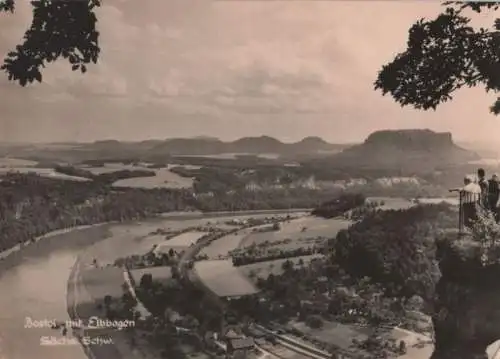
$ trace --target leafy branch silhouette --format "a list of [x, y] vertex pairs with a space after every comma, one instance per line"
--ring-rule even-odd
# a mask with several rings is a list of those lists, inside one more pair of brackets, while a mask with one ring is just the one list
[[[73, 71], [79, 70], [84, 74], [87, 70], [87, 65], [91, 63], [97, 63], [100, 54], [99, 39], [99, 33], [96, 29], [97, 19], [94, 10], [101, 5], [101, 0], [40, 0], [31, 2], [33, 9], [33, 19], [31, 25], [25, 32], [22, 43], [16, 46], [15, 50], [8, 53], [0, 67], [7, 75], [9, 80], [18, 82], [21, 86], [42, 81], [42, 70], [50, 63], [62, 58], [67, 59]], [[15, 9], [15, 0], [0, 0], [0, 11], [13, 13]]]
[[[374, 84], [376, 90], [381, 90], [384, 96], [389, 93], [401, 106], [411, 105], [420, 110], [436, 109], [439, 104], [449, 101], [456, 90], [466, 87], [484, 86], [487, 92], [491, 91], [496, 92], [500, 91], [500, 19], [496, 19], [492, 27], [488, 29], [482, 28], [476, 30], [470, 24], [473, 14], [486, 11], [493, 12], [499, 10], [500, 2], [467, 2], [450, 1], [443, 3], [446, 9], [433, 20], [419, 19], [409, 30], [406, 52], [399, 53], [390, 63], [383, 66]], [[500, 114], [500, 96], [489, 110], [495, 114]]]

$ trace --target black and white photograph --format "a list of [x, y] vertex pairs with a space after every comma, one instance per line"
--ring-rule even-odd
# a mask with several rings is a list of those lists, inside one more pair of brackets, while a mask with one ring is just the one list
[[500, 359], [500, 1], [369, 0], [0, 0], [0, 359]]

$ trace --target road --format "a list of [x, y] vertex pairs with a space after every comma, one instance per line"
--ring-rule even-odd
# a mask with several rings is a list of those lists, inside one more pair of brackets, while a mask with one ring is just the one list
[[[312, 345], [310, 346], [305, 345], [294, 342], [274, 333], [266, 328], [259, 326], [260, 328], [265, 330], [269, 334], [275, 336], [280, 344], [288, 349], [297, 353], [313, 359], [331, 359], [331, 354], [315, 348]], [[184, 252], [178, 263], [178, 270], [183, 281], [190, 282], [192, 277], [189, 273], [191, 269], [188, 267], [188, 263], [200, 252], [203, 247], [210, 243], [211, 237], [206, 237]], [[225, 308], [225, 302], [215, 294], [200, 281], [197, 281], [198, 287], [202, 288], [214, 301], [216, 305], [221, 308]], [[272, 353], [257, 345], [255, 346], [264, 353], [266, 353], [276, 358], [280, 358], [276, 354]], [[244, 228], [239, 228], [227, 232], [223, 235], [229, 235], [238, 232]]]
[[[93, 299], [87, 291], [81, 277], [82, 259], [78, 258], [74, 266], [68, 282], [68, 312], [71, 319], [76, 321], [80, 319], [84, 322], [92, 316], [97, 316], [101, 318], [102, 314], [96, 307]], [[120, 352], [114, 344], [104, 344], [102, 345], [94, 345], [88, 346], [82, 345], [89, 359], [103, 358], [110, 359], [122, 359], [123, 357]], [[101, 331], [89, 330], [84, 330], [84, 336], [95, 338], [109, 337], [109, 333]]]
[[[68, 312], [72, 320], [76, 320], [80, 319], [85, 320], [92, 316], [102, 316], [102, 312], [97, 309], [95, 303], [95, 299], [87, 292], [85, 283], [83, 282], [81, 273], [87, 266], [91, 265], [91, 258], [96, 255], [99, 262], [99, 251], [92, 249], [92, 255], [85, 254], [95, 245], [85, 249], [76, 261], [72, 269], [68, 283], [67, 297], [68, 303]], [[142, 358], [141, 354], [131, 352], [129, 347], [123, 345], [123, 340], [119, 341], [115, 340], [115, 344], [94, 345], [85, 349], [90, 359], [109, 359]], [[166, 215], [162, 216], [161, 220], [172, 220], [179, 221], [199, 218], [232, 217], [258, 215], [267, 215], [302, 212], [306, 211], [302, 209], [289, 211], [281, 210], [262, 211], [220, 212], [204, 214], [180, 214]], [[179, 262], [178, 267], [182, 276], [187, 275], [188, 263], [211, 238], [206, 238], [185, 251]], [[114, 240], [110, 238], [95, 246], [108, 243], [115, 246], [121, 245], [126, 246], [124, 241], [133, 241], [135, 250], [130, 254], [136, 254], [136, 245], [132, 238], [119, 238], [119, 240]], [[101, 336], [109, 337], [112, 333], [108, 332], [85, 331], [84, 335], [93, 338]], [[117, 337], [113, 332], [113, 339]], [[121, 337], [121, 332], [117, 336]]]
[[[89, 317], [96, 309], [93, 300], [85, 288], [81, 274], [87, 264], [80, 259], [75, 264], [75, 259], [94, 243], [102, 241], [100, 225], [83, 230], [66, 233], [31, 244], [0, 262], [0, 292], [0, 308], [10, 308], [0, 313], [0, 324], [1, 358], [14, 359], [25, 359], [35, 357], [42, 359], [78, 359], [86, 357], [80, 345], [57, 347], [40, 347], [39, 343], [40, 335], [60, 335], [56, 330], [27, 330], [22, 327], [25, 317], [30, 316], [34, 318], [54, 317], [63, 320], [69, 319], [68, 312], [73, 317]], [[173, 220], [230, 216], [235, 217], [256, 214], [276, 214], [291, 213], [282, 209], [281, 211], [266, 211], [200, 214], [183, 216], [178, 215], [166, 216], [162, 220]], [[93, 346], [91, 355], [99, 359], [113, 359], [124, 358], [119, 349], [111, 345]], [[104, 242], [110, 243], [114, 246], [118, 246], [126, 240], [119, 238], [115, 240], [104, 239]], [[63, 299], [67, 297], [68, 303], [75, 303], [68, 308]], [[47, 276], [52, 279], [47, 282]], [[89, 333], [90, 336], [98, 333]], [[73, 270], [70, 276], [71, 267]]]

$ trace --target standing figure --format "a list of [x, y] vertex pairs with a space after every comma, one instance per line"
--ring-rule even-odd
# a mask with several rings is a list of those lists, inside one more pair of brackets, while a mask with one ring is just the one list
[[499, 178], [497, 174], [494, 174], [489, 181], [488, 197], [489, 207], [493, 214], [497, 223], [498, 223], [500, 218], [498, 202], [500, 197], [500, 187]]
[[479, 168], [477, 171], [478, 180], [478, 184], [481, 190], [480, 205], [485, 209], [490, 209], [489, 206], [488, 196], [489, 186], [488, 181], [486, 178], [485, 171], [483, 168]]
[[468, 228], [471, 228], [478, 219], [478, 208], [481, 198], [481, 194], [482, 194], [480, 186], [474, 181], [474, 176], [470, 175], [466, 175], [464, 179], [464, 186], [460, 188], [450, 189], [450, 192], [460, 192], [460, 200], [461, 206], [460, 211], [463, 221], [463, 225]]

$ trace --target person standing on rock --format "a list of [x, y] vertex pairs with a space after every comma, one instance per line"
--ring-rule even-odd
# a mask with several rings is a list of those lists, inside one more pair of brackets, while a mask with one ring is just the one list
[[488, 197], [489, 207], [493, 214], [497, 223], [499, 222], [500, 217], [499, 212], [499, 208], [498, 204], [500, 196], [500, 187], [499, 178], [497, 174], [493, 174], [491, 178], [488, 182], [489, 186], [488, 187]]
[[462, 221], [461, 222], [464, 226], [471, 229], [475, 222], [478, 218], [478, 208], [480, 203], [482, 191], [480, 185], [473, 180], [475, 179], [473, 175], [468, 175], [464, 177], [464, 186], [460, 188], [452, 189], [448, 190], [451, 192], [460, 192], [460, 213]]
[[488, 197], [489, 187], [488, 181], [486, 178], [485, 171], [482, 167], [477, 170], [478, 184], [481, 190], [480, 205], [485, 209], [490, 209], [489, 206], [489, 201]]

